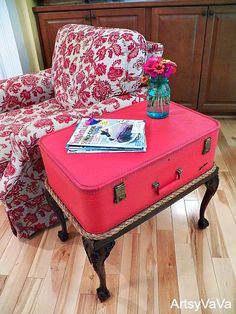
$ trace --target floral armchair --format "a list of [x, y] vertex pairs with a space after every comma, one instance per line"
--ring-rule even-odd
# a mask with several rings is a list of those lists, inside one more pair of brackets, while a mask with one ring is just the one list
[[161, 44], [147, 42], [141, 34], [130, 30], [119, 29], [97, 28], [91, 26], [68, 24], [58, 31], [54, 52], [52, 68], [36, 73], [16, 77], [0, 82], [0, 200], [3, 202], [14, 234], [24, 238], [29, 237], [39, 230], [57, 223], [57, 219], [53, 211], [48, 204], [44, 194], [44, 185], [45, 173], [37, 142], [40, 137], [55, 130], [66, 127], [76, 122], [80, 117], [100, 115], [106, 112], [116, 110], [146, 99], [146, 87], [140, 87], [140, 81], [142, 74], [142, 66], [149, 54], [162, 56], [163, 48]]

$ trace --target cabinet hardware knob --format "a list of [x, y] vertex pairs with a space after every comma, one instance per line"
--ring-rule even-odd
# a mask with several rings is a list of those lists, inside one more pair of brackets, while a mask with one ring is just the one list
[[96, 19], [96, 15], [93, 14], [91, 17], [92, 20], [95, 20]]
[[90, 20], [90, 16], [89, 15], [85, 15], [84, 18], [86, 20]]
[[210, 10], [209, 10], [208, 14], [209, 16], [213, 16], [214, 15], [214, 11]]
[[202, 11], [201, 14], [202, 16], [206, 16], [207, 14], [207, 12], [206, 11]]

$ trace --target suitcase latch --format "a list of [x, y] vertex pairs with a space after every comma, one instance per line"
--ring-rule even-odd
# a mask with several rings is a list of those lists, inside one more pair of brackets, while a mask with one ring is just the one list
[[117, 203], [126, 198], [125, 185], [123, 181], [122, 183], [121, 183], [114, 187], [114, 202]]
[[202, 154], [205, 154], [209, 152], [211, 147], [211, 137], [208, 138], [204, 140], [204, 144]]
[[155, 190], [158, 195], [159, 193], [160, 183], [156, 181], [155, 180], [152, 184], [153, 189]]

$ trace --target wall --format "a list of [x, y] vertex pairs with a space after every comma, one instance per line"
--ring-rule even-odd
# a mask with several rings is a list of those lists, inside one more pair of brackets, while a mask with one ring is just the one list
[[43, 64], [38, 35], [37, 30], [35, 19], [32, 11], [32, 7], [36, 5], [34, 0], [7, 0], [7, 5], [13, 29], [18, 50], [23, 71], [23, 73], [29, 73], [37, 71], [42, 68]]
[[42, 67], [43, 63], [41, 54], [40, 47], [35, 18], [32, 11], [32, 7], [36, 5], [34, 0], [24, 0], [26, 1], [18, 0], [14, 0], [16, 5], [17, 10], [21, 26], [23, 33], [24, 41], [27, 52], [30, 71], [30, 72], [37, 71]]

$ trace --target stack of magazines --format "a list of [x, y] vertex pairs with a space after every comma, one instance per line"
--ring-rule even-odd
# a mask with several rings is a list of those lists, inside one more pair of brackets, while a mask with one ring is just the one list
[[110, 152], [142, 152], [146, 151], [145, 122], [144, 120], [133, 120], [111, 119], [106, 119], [82, 118], [78, 123], [75, 130], [66, 146], [68, 153], [87, 153]]

